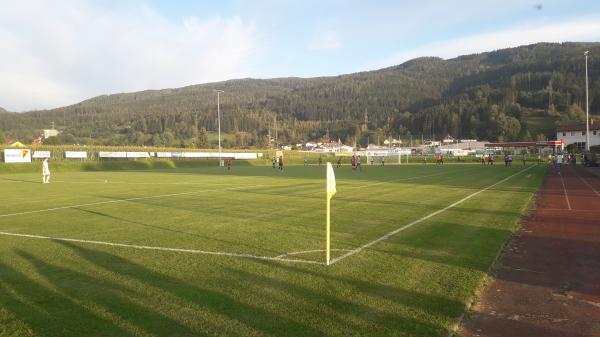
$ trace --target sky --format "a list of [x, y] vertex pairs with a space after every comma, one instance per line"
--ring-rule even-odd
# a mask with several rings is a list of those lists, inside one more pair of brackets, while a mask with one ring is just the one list
[[547, 0], [457, 0], [453, 1], [355, 0], [222, 0], [218, 1], [168, 0], [0, 0], [0, 107], [16, 112], [67, 106], [98, 95], [177, 87], [240, 78], [308, 77], [336, 75], [378, 69], [399, 64], [416, 57], [431, 56], [447, 58], [539, 42], [600, 41], [600, 0], [551, 1]]

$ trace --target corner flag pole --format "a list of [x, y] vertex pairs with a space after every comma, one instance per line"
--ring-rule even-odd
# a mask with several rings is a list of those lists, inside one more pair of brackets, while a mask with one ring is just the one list
[[332, 166], [329, 161], [327, 164], [327, 173], [326, 208], [326, 265], [330, 265], [330, 201], [333, 196], [336, 192], [336, 183], [334, 171]]

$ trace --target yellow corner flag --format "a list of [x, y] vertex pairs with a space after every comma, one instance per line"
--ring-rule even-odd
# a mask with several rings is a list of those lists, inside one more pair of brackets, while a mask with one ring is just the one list
[[327, 179], [326, 186], [327, 184], [326, 195], [326, 264], [329, 265], [330, 263], [330, 200], [336, 192], [336, 183], [334, 171], [332, 166], [329, 161], [327, 164], [327, 174], [326, 181]]

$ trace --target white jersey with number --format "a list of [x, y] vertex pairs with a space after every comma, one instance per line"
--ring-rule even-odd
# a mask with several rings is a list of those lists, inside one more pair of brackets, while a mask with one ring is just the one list
[[48, 162], [46, 161], [44, 161], [42, 167], [43, 175], [50, 175], [50, 171], [49, 169]]

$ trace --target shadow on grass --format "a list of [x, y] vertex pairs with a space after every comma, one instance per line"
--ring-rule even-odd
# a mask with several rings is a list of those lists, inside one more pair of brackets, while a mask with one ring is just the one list
[[62, 245], [72, 250], [82, 258], [96, 266], [123, 277], [127, 277], [152, 287], [155, 287], [173, 295], [184, 301], [194, 304], [203, 310], [207, 310], [227, 317], [231, 320], [240, 322], [266, 335], [281, 336], [323, 336], [321, 331], [308, 325], [291, 320], [256, 306], [245, 304], [232, 297], [213, 290], [203, 289], [185, 282], [176, 278], [170, 277], [154, 271], [118, 256], [108, 253], [89, 249], [66, 242], [58, 242]]
[[[266, 262], [270, 268], [285, 269], [283, 275], [291, 281], [281, 279], [273, 275], [269, 276], [250, 273], [244, 270], [227, 268], [228, 273], [235, 275], [237, 279], [243, 279], [259, 289], [269, 289], [268, 294], [273, 294], [273, 290], [291, 295], [300, 300], [293, 303], [289, 303], [274, 296], [267, 298], [271, 303], [278, 302], [281, 306], [290, 305], [301, 306], [305, 312], [309, 312], [317, 308], [322, 313], [320, 319], [325, 325], [340, 324], [347, 336], [354, 332], [360, 335], [385, 335], [407, 334], [422, 336], [434, 336], [443, 334], [446, 330], [443, 326], [421, 320], [416, 317], [408, 317], [398, 314], [388, 305], [383, 305], [381, 301], [391, 301], [401, 306], [426, 312], [433, 315], [441, 315], [438, 309], [445, 307], [450, 308], [463, 307], [460, 303], [439, 297], [408, 291], [379, 284], [365, 282], [350, 278], [338, 277], [312, 270], [297, 268], [286, 265], [277, 265]], [[308, 278], [325, 280], [328, 289], [312, 289], [301, 281]], [[346, 288], [359, 289], [351, 294], [341, 294], [331, 295], [338, 291], [337, 285]], [[369, 304], [361, 303], [367, 297]], [[336, 313], [330, 316], [325, 316], [329, 312]]]
[[[194, 331], [162, 314], [145, 307], [138, 303], [144, 299], [145, 294], [134, 291], [125, 286], [103, 279], [99, 279], [83, 273], [50, 264], [26, 252], [16, 250], [17, 254], [32, 264], [35, 269], [56, 291], [88, 306], [94, 307], [98, 311], [108, 313], [114, 320], [125, 321], [127, 325], [133, 325], [135, 330], [141, 330], [149, 334], [186, 336], [200, 335], [198, 331]], [[71, 321], [77, 322], [79, 320], [71, 318]], [[102, 331], [101, 325], [96, 330]]]
[[145, 223], [139, 221], [135, 221], [101, 212], [79, 208], [74, 208], [74, 209], [94, 215], [103, 217], [114, 220], [149, 228], [156, 229], [162, 231], [185, 235], [186, 236], [191, 236], [209, 241], [215, 241], [223, 243], [227, 245], [241, 246], [262, 251], [266, 251], [275, 254], [280, 254], [278, 251], [270, 250], [264, 247], [260, 247], [256, 246], [243, 242], [237, 242], [229, 241], [218, 238], [179, 230], [161, 226], [153, 225]]
[[412, 231], [387, 239], [385, 248], [375, 247], [369, 247], [368, 250], [388, 254], [394, 256], [411, 258], [458, 267], [471, 270], [476, 270], [487, 273], [492, 262], [499, 250], [513, 232], [509, 230], [477, 226], [464, 225], [450, 222], [438, 222], [417, 228]]
[[[35, 336], [122, 336], [126, 337], [135, 335], [116, 325], [112, 321], [92, 312], [69, 294], [62, 293], [33, 280], [28, 276], [12, 267], [0, 262], [0, 306], [22, 321], [32, 331]], [[8, 336], [20, 336], [24, 331], [8, 332]], [[63, 277], [69, 275], [68, 270], [62, 270]], [[51, 271], [47, 270], [44, 276]]]

